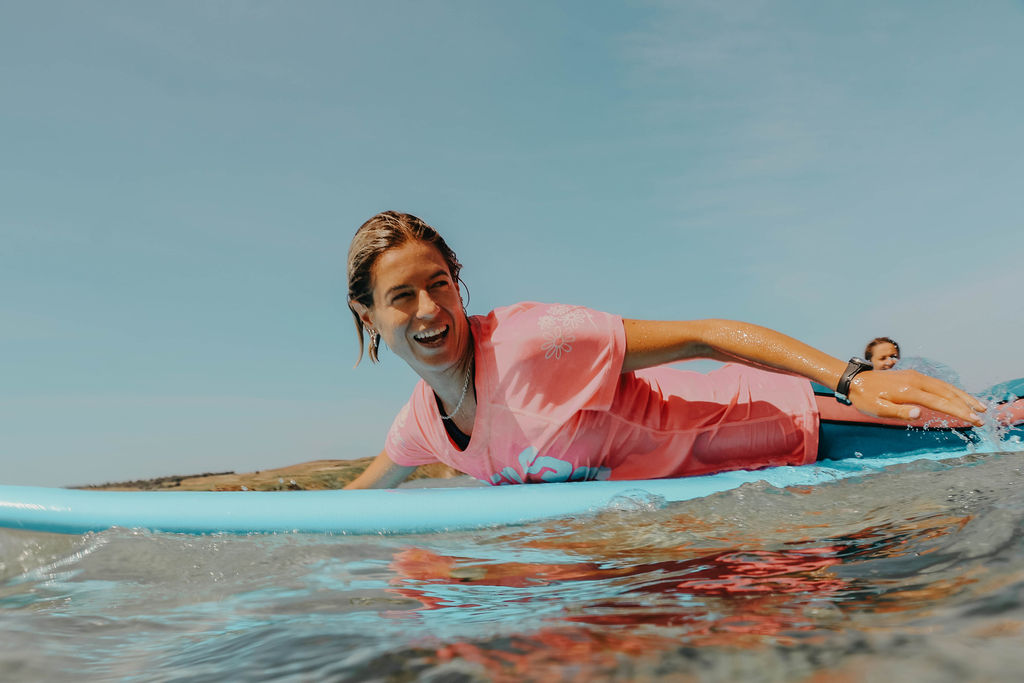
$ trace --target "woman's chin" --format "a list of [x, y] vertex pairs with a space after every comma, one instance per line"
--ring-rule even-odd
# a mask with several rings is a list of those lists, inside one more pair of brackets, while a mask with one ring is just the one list
[[415, 346], [414, 355], [417, 363], [435, 369], [444, 369], [454, 364], [458, 363], [460, 357], [456, 349], [451, 344], [445, 344], [437, 347], [431, 346], [419, 345]]

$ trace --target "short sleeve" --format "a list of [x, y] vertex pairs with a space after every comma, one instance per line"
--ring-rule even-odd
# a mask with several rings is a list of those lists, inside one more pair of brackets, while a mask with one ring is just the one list
[[390, 459], [398, 465], [407, 467], [423, 465], [438, 462], [438, 458], [429, 445], [423, 420], [423, 410], [416, 409], [421, 402], [422, 386], [417, 385], [410, 400], [399, 412], [394, 420], [385, 440], [385, 451]]
[[560, 304], [524, 303], [494, 312], [499, 316], [492, 339], [500, 385], [498, 395], [507, 406], [561, 422], [580, 410], [607, 410], [614, 400], [625, 355], [625, 334], [621, 317], [583, 307]]

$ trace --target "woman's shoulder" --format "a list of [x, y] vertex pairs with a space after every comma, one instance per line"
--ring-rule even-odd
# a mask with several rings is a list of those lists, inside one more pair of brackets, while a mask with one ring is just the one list
[[539, 350], [545, 356], [560, 356], [565, 351], [586, 341], [599, 344], [621, 334], [621, 318], [583, 306], [527, 301], [495, 309], [485, 316], [478, 317], [477, 337], [480, 342], [494, 346], [522, 346]]
[[583, 307], [562, 304], [526, 301], [496, 308], [484, 316], [474, 316], [486, 338], [507, 338], [517, 339], [544, 334], [558, 328], [575, 327], [577, 323], [585, 320], [592, 312]]
[[577, 327], [584, 323], [592, 320], [596, 316], [606, 316], [610, 315], [584, 306], [559, 303], [552, 303], [529, 301], [524, 301], [513, 304], [496, 308], [485, 316], [473, 316], [488, 321], [495, 325], [525, 321], [531, 323], [537, 323], [542, 328], [547, 328], [559, 326]]

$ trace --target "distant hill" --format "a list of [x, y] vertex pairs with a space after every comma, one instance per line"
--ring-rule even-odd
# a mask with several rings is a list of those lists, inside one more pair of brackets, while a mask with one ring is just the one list
[[[246, 473], [224, 472], [166, 476], [158, 478], [73, 487], [82, 489], [127, 490], [226, 491], [249, 490], [263, 491], [341, 489], [363, 472], [373, 459], [368, 457], [354, 460], [317, 460], [280, 468]], [[419, 467], [409, 479], [448, 478], [461, 475], [458, 471], [444, 465], [438, 464]]]

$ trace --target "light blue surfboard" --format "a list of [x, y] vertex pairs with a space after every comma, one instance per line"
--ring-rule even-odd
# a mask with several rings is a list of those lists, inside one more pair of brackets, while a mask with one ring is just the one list
[[519, 524], [541, 519], [592, 513], [635, 500], [644, 503], [685, 501], [736, 488], [744, 484], [762, 481], [777, 487], [814, 485], [880, 472], [892, 466], [917, 460], [944, 460], [969, 454], [967, 450], [956, 452], [921, 452], [896, 456], [828, 461], [812, 465], [729, 472], [687, 478], [635, 481], [601, 481], [477, 487], [338, 491], [226, 492], [123, 492], [0, 485], [0, 528], [76, 534], [118, 527], [193, 534], [229, 533], [234, 534], [295, 532], [341, 534], [389, 534], [434, 532]]

